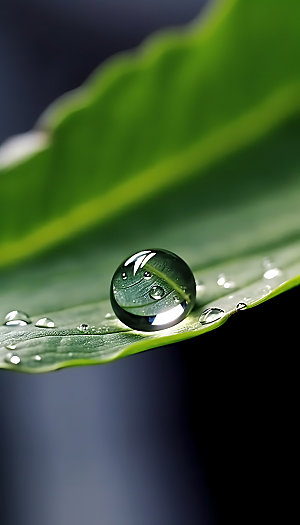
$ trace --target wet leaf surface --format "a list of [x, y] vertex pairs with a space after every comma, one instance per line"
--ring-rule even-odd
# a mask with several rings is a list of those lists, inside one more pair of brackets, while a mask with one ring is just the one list
[[[256, 5], [249, 6], [244, 2], [224, 2], [201, 23], [183, 31], [175, 31], [154, 38], [138, 52], [120, 57], [106, 65], [77, 93], [56, 104], [42, 119], [43, 140], [30, 140], [30, 155], [20, 158], [20, 147], [0, 150], [1, 178], [0, 211], [3, 227], [0, 234], [0, 315], [3, 323], [8, 312], [18, 309], [27, 313], [32, 323], [16, 326], [0, 326], [0, 367], [27, 372], [44, 372], [67, 366], [104, 363], [132, 354], [199, 335], [217, 327], [234, 314], [255, 306], [300, 283], [300, 175], [299, 142], [300, 123], [299, 68], [294, 56], [298, 49], [299, 17], [266, 0]], [[176, 253], [191, 266], [197, 282], [197, 304], [191, 314], [179, 324], [165, 330], [149, 333], [131, 330], [114, 317], [108, 298], [111, 277], [118, 265], [133, 252], [153, 248], [166, 249]], [[283, 47], [280, 35], [287, 26], [289, 30]], [[273, 14], [272, 24], [268, 24], [270, 8]], [[295, 1], [294, 11], [300, 10]]]

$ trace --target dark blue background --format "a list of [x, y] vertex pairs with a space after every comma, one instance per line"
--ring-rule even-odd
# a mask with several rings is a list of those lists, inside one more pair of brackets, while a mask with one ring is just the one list
[[[252, 311], [241, 312], [220, 329], [188, 342], [151, 351], [106, 366], [72, 369], [40, 376], [30, 376], [2, 371], [0, 375], [1, 420], [0, 520], [5, 525], [80, 525], [84, 523], [107, 525], [203, 525], [267, 523], [275, 517], [287, 522], [295, 493], [291, 472], [296, 460], [297, 396], [297, 372], [295, 352], [298, 348], [297, 328], [298, 306], [296, 289]], [[110, 1], [106, 0], [0, 0], [0, 141], [12, 134], [29, 130], [42, 111], [60, 94], [79, 85], [100, 62], [117, 51], [134, 47], [156, 29], [189, 21], [200, 11], [203, 1], [147, 0]]]

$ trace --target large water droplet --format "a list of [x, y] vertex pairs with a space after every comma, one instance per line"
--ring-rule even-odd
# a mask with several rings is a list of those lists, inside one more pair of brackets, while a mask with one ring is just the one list
[[21, 358], [16, 354], [10, 353], [6, 355], [5, 360], [5, 361], [10, 363], [11, 364], [16, 365], [20, 364], [21, 360]]
[[207, 309], [202, 312], [200, 316], [199, 321], [201, 324], [208, 324], [217, 321], [224, 315], [225, 311], [219, 308], [213, 307]]
[[162, 298], [163, 297], [165, 293], [163, 288], [159, 286], [153, 286], [149, 292], [150, 297], [153, 299], [158, 300]]
[[24, 326], [31, 323], [31, 320], [29, 316], [25, 312], [18, 310], [14, 310], [7, 313], [4, 320], [4, 324], [7, 326]]
[[[165, 329], [180, 322], [189, 314], [195, 303], [196, 289], [194, 277], [190, 269], [184, 261], [173, 253], [163, 250], [145, 250], [134, 254], [126, 259], [117, 269], [112, 279], [110, 295], [113, 309], [118, 318], [125, 324], [137, 330], [150, 331]], [[128, 279], [124, 283], [124, 273]], [[178, 296], [178, 302], [173, 298]]]
[[55, 327], [55, 323], [51, 319], [47, 317], [43, 317], [36, 321], [35, 325], [36, 327], [47, 328], [53, 328]]

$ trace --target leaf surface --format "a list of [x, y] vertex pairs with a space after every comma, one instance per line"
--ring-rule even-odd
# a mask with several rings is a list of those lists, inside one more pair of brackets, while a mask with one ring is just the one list
[[[0, 316], [16, 308], [30, 313], [33, 323], [23, 328], [0, 327], [0, 363], [2, 367], [32, 372], [47, 371], [66, 366], [107, 362], [120, 357], [195, 336], [220, 325], [243, 306], [252, 307], [300, 282], [300, 176], [299, 142], [300, 80], [298, 54], [299, 17], [295, 15], [300, 9], [296, 1], [288, 11], [268, 0], [257, 3], [238, 1], [221, 3], [202, 20], [183, 30], [170, 31], [154, 37], [136, 52], [117, 57], [96, 72], [83, 88], [59, 101], [42, 118], [36, 131], [14, 144], [3, 146], [0, 153], [1, 177], [0, 211], [3, 227], [0, 233]], [[198, 284], [196, 308], [188, 318], [172, 328], [150, 334], [130, 330], [114, 318], [107, 298], [112, 274], [121, 261], [135, 251], [157, 247], [167, 249], [180, 255], [193, 269]], [[46, 315], [54, 320], [56, 328], [37, 328], [34, 321]], [[210, 308], [223, 310], [218, 319], [209, 323], [204, 312]], [[77, 328], [83, 323], [90, 325], [84, 333]], [[17, 365], [11, 359], [15, 354], [21, 359]], [[272, 24], [268, 23], [272, 11]]]

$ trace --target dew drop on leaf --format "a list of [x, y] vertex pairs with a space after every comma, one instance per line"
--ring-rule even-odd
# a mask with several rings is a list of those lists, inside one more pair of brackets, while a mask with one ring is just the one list
[[31, 323], [31, 320], [27, 313], [24, 312], [20, 310], [12, 310], [6, 314], [4, 321], [5, 326], [26, 326], [26, 325]]
[[279, 268], [275, 267], [274, 268], [270, 268], [265, 271], [263, 276], [264, 276], [265, 279], [272, 279], [281, 275], [282, 273], [282, 272]]
[[225, 311], [219, 308], [213, 307], [205, 310], [204, 310], [200, 316], [199, 321], [202, 324], [208, 324], [217, 321], [224, 315]]
[[240, 302], [236, 305], [236, 309], [238, 310], [242, 310], [246, 309], [247, 306], [246, 303], [242, 302]]
[[20, 364], [21, 360], [21, 358], [16, 354], [14, 354], [10, 353], [6, 355], [5, 360], [7, 362], [11, 364], [16, 365]]
[[77, 327], [79, 331], [84, 332], [88, 331], [89, 329], [89, 325], [85, 323], [82, 323]]
[[5, 347], [6, 349], [11, 350], [15, 350], [16, 348], [16, 344], [12, 343], [8, 344], [6, 344]]
[[37, 322], [36, 320], [35, 326], [37, 327], [46, 328], [53, 328], [55, 327], [55, 323], [51, 319], [47, 317], [42, 317], [44, 318], [40, 318]]
[[150, 290], [149, 294], [151, 298], [157, 300], [161, 299], [164, 295], [165, 293], [163, 288], [159, 286], [155, 286]]
[[226, 274], [221, 274], [218, 276], [217, 283], [218, 285], [226, 289], [230, 289], [236, 287], [236, 285], [234, 281], [228, 280], [227, 279], [225, 275]]
[[[195, 304], [196, 290], [195, 280], [192, 272], [186, 263], [175, 254], [165, 250], [144, 250], [130, 256], [118, 267], [112, 278], [110, 295], [112, 307], [118, 318], [126, 325], [136, 330], [151, 331], [164, 329], [174, 325], [183, 320], [190, 312]], [[126, 274], [126, 283], [124, 283], [124, 274]]]

